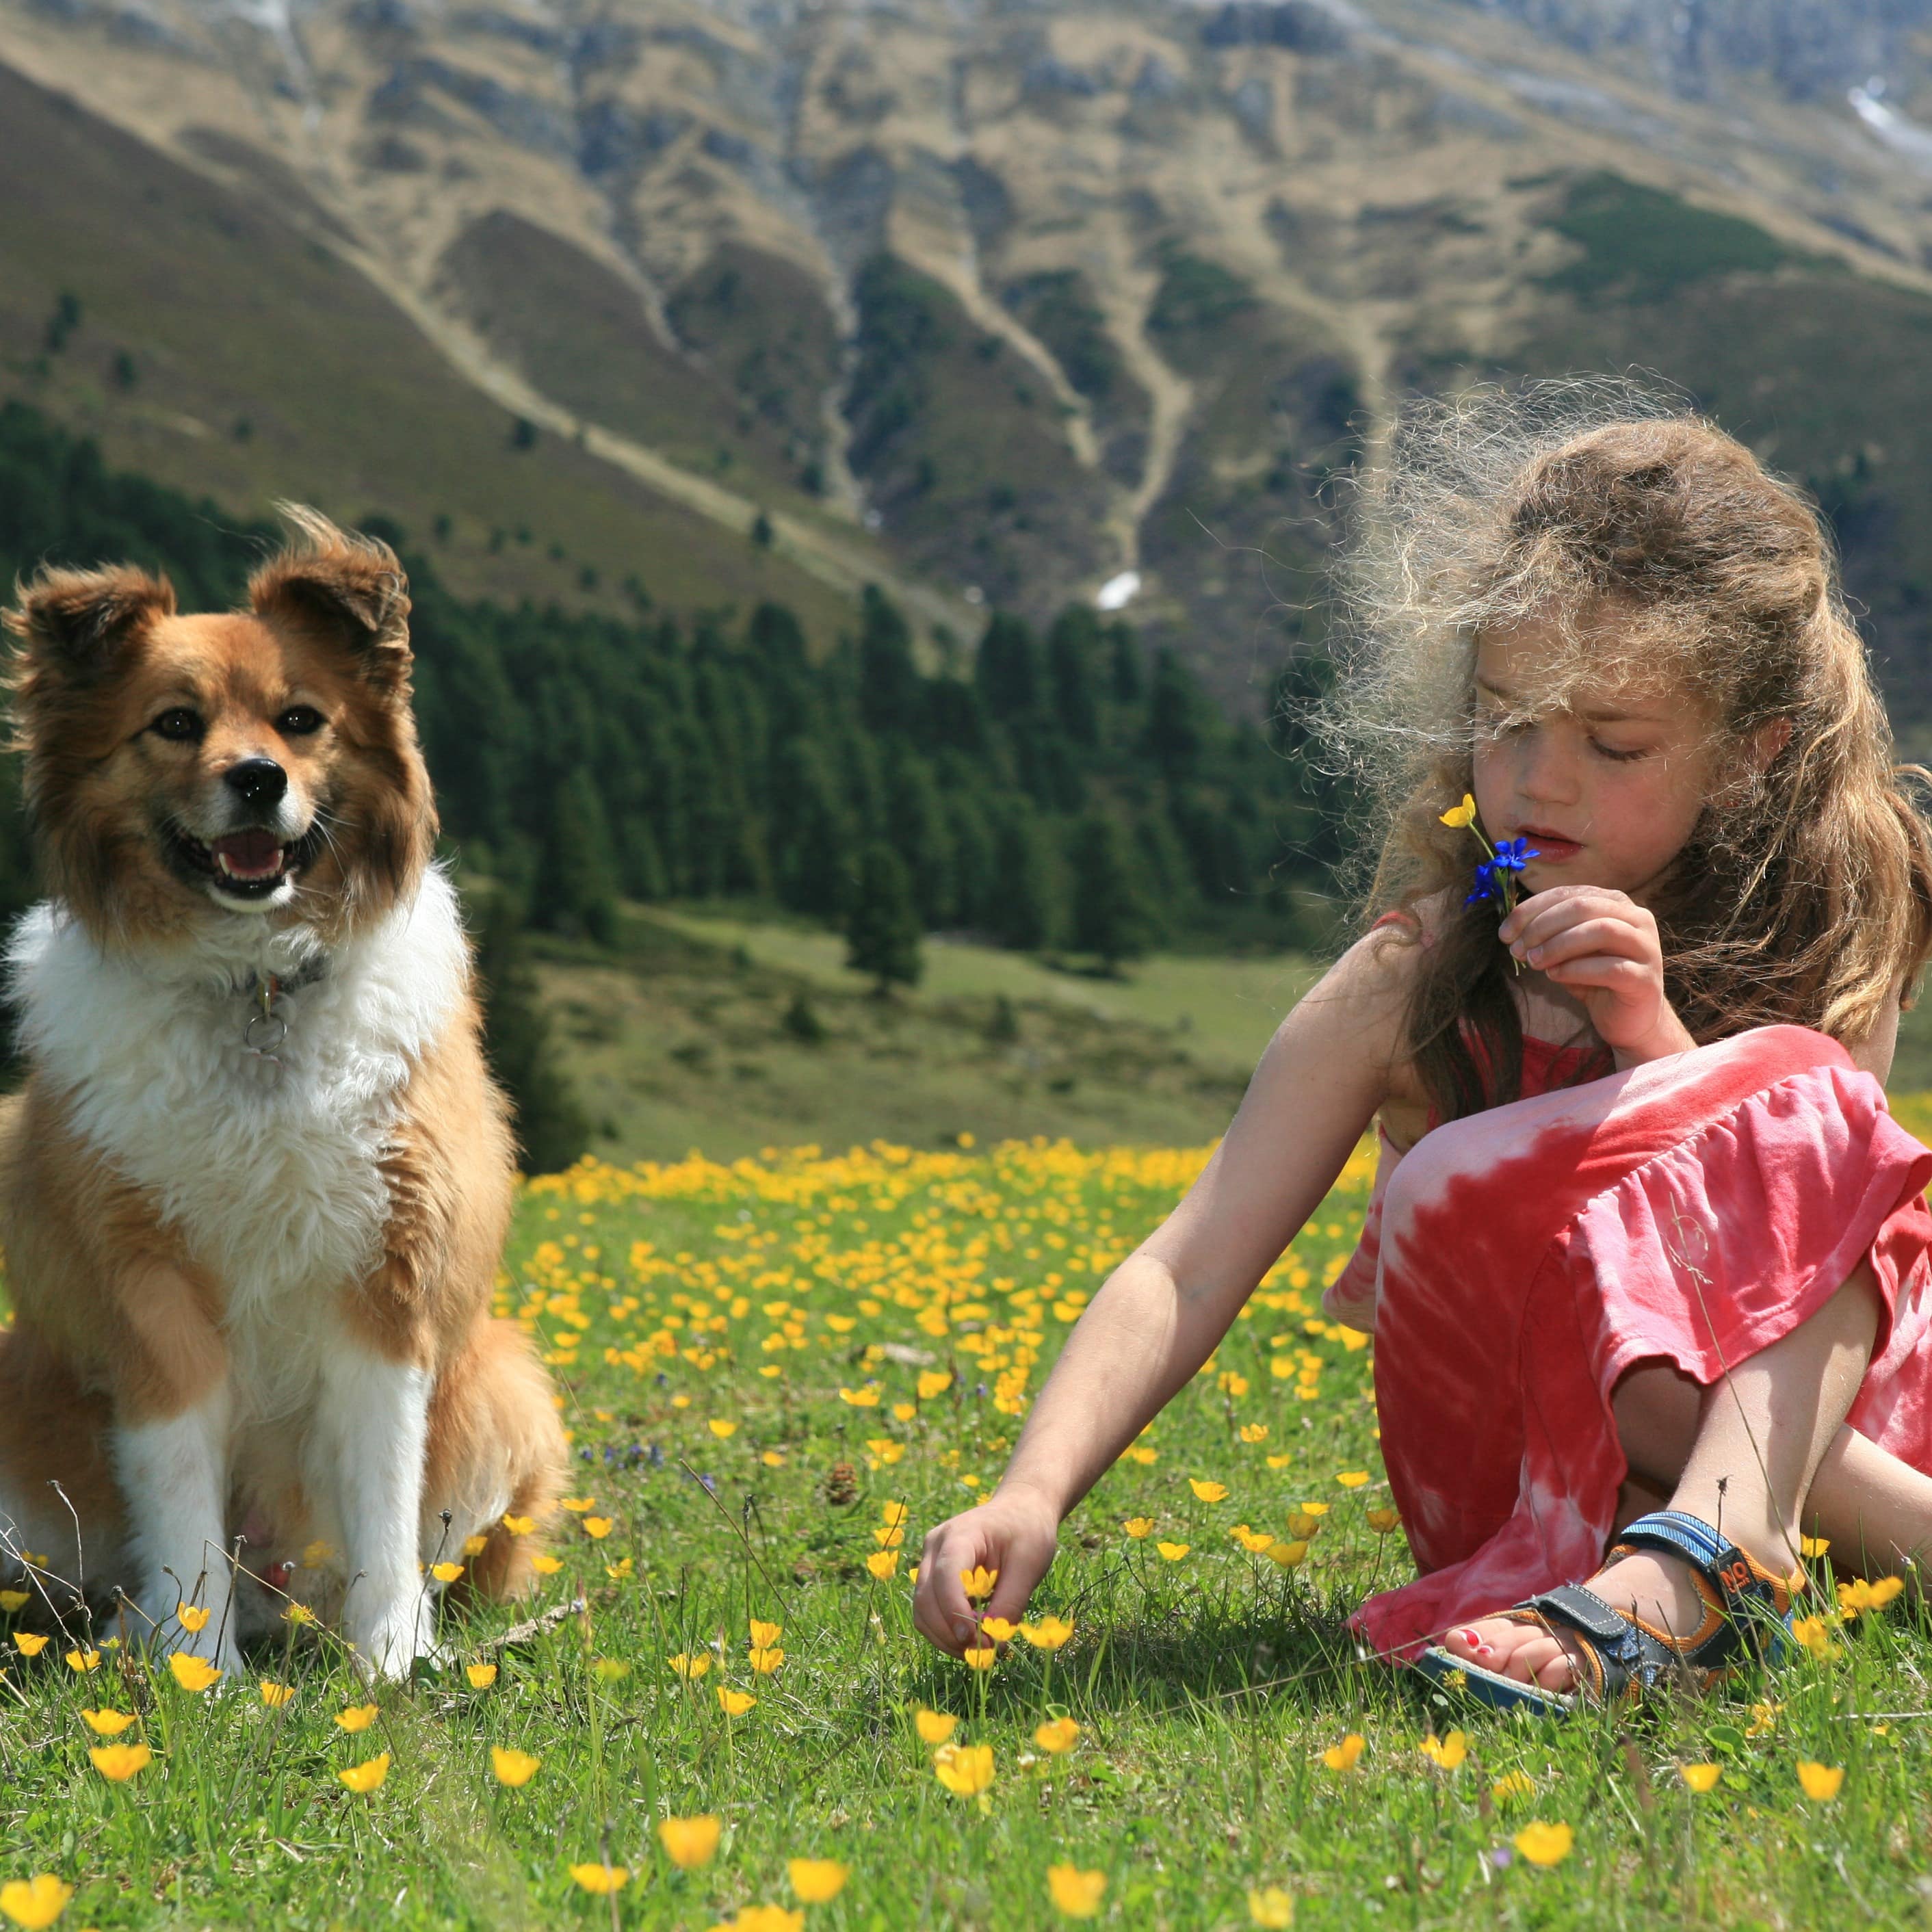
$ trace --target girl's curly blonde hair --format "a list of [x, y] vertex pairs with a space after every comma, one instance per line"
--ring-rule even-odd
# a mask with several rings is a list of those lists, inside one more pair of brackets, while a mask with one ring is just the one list
[[[1703, 1042], [1762, 1024], [1797, 1022], [1855, 1042], [1870, 1033], [1894, 993], [1910, 998], [1932, 940], [1932, 840], [1903, 786], [1924, 771], [1894, 766], [1889, 725], [1838, 588], [1831, 542], [1814, 506], [1739, 443], [1672, 397], [1621, 380], [1592, 379], [1478, 389], [1406, 411], [1363, 488], [1358, 538], [1340, 574], [1334, 686], [1314, 724], [1332, 764], [1369, 805], [1372, 877], [1355, 883], [1370, 916], [1438, 899], [1407, 1016], [1406, 1044], [1436, 1109], [1448, 1119], [1517, 1096], [1522, 1035], [1492, 906], [1464, 906], [1472, 857], [1468, 837], [1438, 818], [1472, 787], [1475, 644], [1483, 633], [1534, 619], [1552, 640], [1536, 706], [1559, 704], [1583, 682], [1644, 680], [1688, 696], [1707, 722], [1714, 789], [1687, 844], [1650, 902], [1663, 936], [1667, 994], [1692, 1036]], [[1768, 764], [1750, 753], [1761, 729], [1784, 722], [1790, 736]]]

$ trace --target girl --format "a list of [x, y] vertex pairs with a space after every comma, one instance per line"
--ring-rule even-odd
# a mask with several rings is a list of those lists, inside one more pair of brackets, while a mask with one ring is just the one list
[[[998, 1570], [986, 1616], [1016, 1619], [1053, 1556], [1058, 1522], [1204, 1360], [1378, 1115], [1382, 1159], [1360, 1247], [1324, 1300], [1330, 1315], [1373, 1332], [1382, 1450], [1420, 1576], [1361, 1605], [1354, 1623], [1372, 1643], [1489, 1697], [1553, 1708], [1719, 1668], [1790, 1608], [1802, 1522], [1850, 1570], [1883, 1575], [1932, 1544], [1932, 1349], [1924, 1346], [1932, 1155], [1892, 1121], [1882, 1095], [1900, 1010], [1932, 944], [1932, 844], [1891, 767], [1888, 730], [1814, 512], [1728, 436], [1678, 409], [1600, 384], [1438, 408], [1397, 434], [1379, 528], [1357, 560], [1355, 631], [1331, 725], [1358, 753], [1384, 828], [1372, 897], [1384, 913], [1280, 1025], [1228, 1131], [1183, 1202], [1107, 1281], [1074, 1329], [994, 1494], [927, 1538], [915, 1609], [925, 1634], [956, 1654], [974, 1635], [960, 1572]], [[1520, 896], [1511, 908], [1468, 890], [1477, 845], [1464, 797]]]

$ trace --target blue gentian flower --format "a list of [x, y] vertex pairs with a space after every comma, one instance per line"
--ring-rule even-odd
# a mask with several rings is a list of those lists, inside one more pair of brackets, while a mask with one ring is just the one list
[[1496, 867], [1492, 860], [1486, 859], [1478, 862], [1474, 868], [1475, 888], [1466, 896], [1466, 904], [1498, 896], [1500, 890]]
[[1527, 848], [1526, 838], [1519, 837], [1514, 840], [1504, 840], [1496, 848], [1493, 862], [1497, 871], [1522, 872], [1527, 860], [1540, 856], [1539, 850]]

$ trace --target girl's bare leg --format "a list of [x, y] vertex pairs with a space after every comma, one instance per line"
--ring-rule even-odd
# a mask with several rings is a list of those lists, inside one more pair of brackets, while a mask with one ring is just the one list
[[[1619, 1385], [1612, 1402], [1627, 1457], [1639, 1484], [1670, 1495], [1670, 1505], [1710, 1522], [1769, 1570], [1786, 1574], [1797, 1567], [1801, 1521], [1818, 1512], [1838, 1554], [1837, 1526], [1846, 1534], [1846, 1554], [1862, 1545], [1909, 1547], [1932, 1539], [1932, 1480], [1904, 1471], [1924, 1492], [1886, 1473], [1875, 1498], [1865, 1488], [1874, 1474], [1861, 1451], [1836, 1440], [1864, 1376], [1876, 1334], [1879, 1297], [1868, 1263], [1862, 1262], [1833, 1298], [1804, 1323], [1702, 1390], [1664, 1367], [1635, 1371]], [[1662, 1628], [1689, 1632], [1702, 1621], [1702, 1606], [1684, 1564], [1643, 1552], [1620, 1559], [1588, 1581], [1596, 1594]], [[1444, 1648], [1488, 1669], [1557, 1691], [1570, 1688], [1574, 1673], [1564, 1645], [1538, 1625], [1483, 1619], [1447, 1634]], [[1813, 1497], [1814, 1483], [1829, 1462], [1826, 1498]]]

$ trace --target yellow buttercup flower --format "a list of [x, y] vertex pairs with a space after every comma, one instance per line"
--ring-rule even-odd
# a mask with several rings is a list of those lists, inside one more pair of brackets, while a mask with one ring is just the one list
[[951, 1385], [953, 1379], [951, 1372], [946, 1370], [930, 1370], [921, 1373], [916, 1379], [916, 1390], [921, 1401], [930, 1401], [944, 1394]]
[[880, 1550], [868, 1554], [866, 1559], [866, 1567], [872, 1576], [880, 1581], [890, 1580], [897, 1571], [898, 1558], [896, 1552], [889, 1550]]
[[580, 1519], [583, 1528], [587, 1534], [595, 1540], [602, 1540], [608, 1536], [614, 1526], [614, 1519], [599, 1516], [587, 1515]]
[[992, 1646], [968, 1647], [962, 1653], [962, 1659], [970, 1668], [976, 1672], [989, 1672], [994, 1668], [998, 1659], [998, 1649]]
[[832, 1859], [793, 1858], [788, 1862], [788, 1876], [795, 1894], [806, 1904], [826, 1904], [836, 1897], [846, 1883], [850, 1869], [848, 1865]]
[[676, 1674], [688, 1681], [695, 1680], [706, 1674], [712, 1666], [712, 1659], [709, 1654], [678, 1653], [668, 1659], [670, 1666]]
[[752, 1648], [748, 1653], [748, 1660], [752, 1669], [758, 1674], [766, 1675], [776, 1672], [784, 1662], [786, 1653], [781, 1647]]
[[46, 1646], [50, 1640], [44, 1635], [27, 1632], [17, 1634], [14, 1640], [16, 1648], [22, 1654], [30, 1658], [38, 1656]]
[[979, 1600], [989, 1598], [995, 1588], [999, 1573], [998, 1569], [976, 1565], [960, 1573], [960, 1580], [964, 1594], [969, 1600]]
[[593, 1496], [562, 1498], [560, 1499], [560, 1506], [566, 1510], [580, 1515], [596, 1508], [596, 1498]]
[[1284, 1569], [1292, 1569], [1299, 1567], [1306, 1557], [1309, 1546], [1305, 1540], [1297, 1540], [1288, 1542], [1277, 1541], [1271, 1542], [1264, 1553], [1270, 1560]]
[[1797, 1777], [1805, 1797], [1817, 1802], [1830, 1802], [1837, 1798], [1845, 1774], [1843, 1767], [1829, 1767], [1815, 1761], [1800, 1760], [1796, 1766]]
[[616, 1892], [628, 1882], [630, 1875], [627, 1868], [597, 1863], [579, 1863], [568, 1866], [569, 1875], [579, 1887], [595, 1894], [606, 1895]]
[[1721, 1767], [1714, 1762], [1679, 1765], [1679, 1774], [1684, 1784], [1693, 1792], [1700, 1794], [1707, 1793], [1716, 1786], [1721, 1774]]
[[1352, 1490], [1365, 1485], [1370, 1479], [1370, 1473], [1365, 1470], [1337, 1472], [1335, 1478], [1336, 1481], [1346, 1488]]
[[1071, 1639], [1074, 1628], [1072, 1622], [1050, 1614], [1031, 1622], [1022, 1621], [1018, 1626], [1018, 1633], [1032, 1647], [1051, 1652], [1056, 1651]]
[[922, 1707], [916, 1712], [914, 1720], [918, 1735], [926, 1743], [936, 1745], [946, 1743], [952, 1736], [959, 1722], [958, 1717]]
[[497, 1780], [506, 1786], [518, 1789], [530, 1782], [540, 1767], [541, 1758], [514, 1748], [492, 1746], [490, 1754], [493, 1772]]
[[668, 1816], [659, 1821], [657, 1833], [667, 1856], [681, 1870], [698, 1869], [708, 1864], [716, 1854], [722, 1831], [722, 1820], [714, 1814], [702, 1814], [686, 1817]]
[[1092, 1917], [1098, 1912], [1107, 1882], [1106, 1874], [1099, 1870], [1082, 1870], [1067, 1863], [1049, 1866], [1047, 1875], [1049, 1892], [1056, 1908], [1066, 1916], [1083, 1918]]
[[482, 1553], [488, 1546], [488, 1538], [486, 1534], [472, 1534], [465, 1539], [461, 1546], [461, 1553], [466, 1558], [472, 1558]]
[[1477, 807], [1472, 795], [1466, 793], [1461, 802], [1439, 814], [1439, 823], [1456, 829], [1466, 829], [1473, 824], [1477, 815]]
[[178, 1684], [190, 1693], [200, 1694], [207, 1690], [218, 1682], [223, 1672], [204, 1659], [178, 1651], [169, 1658], [170, 1670]]
[[352, 1792], [365, 1795], [379, 1788], [386, 1778], [391, 1763], [391, 1754], [386, 1751], [370, 1760], [338, 1772], [338, 1780]]
[[116, 1736], [136, 1721], [134, 1715], [104, 1708], [98, 1709], [82, 1708], [80, 1714], [83, 1720], [96, 1734], [110, 1737]]
[[1322, 1755], [1322, 1762], [1331, 1771], [1342, 1772], [1352, 1772], [1360, 1757], [1365, 1746], [1365, 1740], [1360, 1734], [1349, 1732], [1339, 1744], [1324, 1750]]
[[1260, 1890], [1250, 1889], [1246, 1897], [1250, 1921], [1258, 1928], [1269, 1928], [1269, 1932], [1277, 1932], [1293, 1924], [1294, 1905], [1292, 1896], [1278, 1886]]
[[1534, 1864], [1546, 1867], [1558, 1864], [1570, 1854], [1574, 1843], [1573, 1829], [1568, 1823], [1534, 1821], [1516, 1834], [1512, 1841], [1519, 1854]]
[[1042, 1723], [1034, 1732], [1034, 1742], [1042, 1750], [1056, 1756], [1071, 1749], [1079, 1736], [1081, 1726], [1071, 1718], [1064, 1717]]
[[715, 1418], [710, 1420], [707, 1425], [711, 1434], [720, 1439], [728, 1439], [736, 1432], [740, 1424], [735, 1420]]
[[29, 1880], [11, 1880], [0, 1887], [0, 1911], [16, 1924], [32, 1932], [52, 1925], [65, 1910], [75, 1888], [52, 1874], [41, 1873]]
[[748, 1620], [749, 1637], [752, 1646], [756, 1648], [766, 1648], [776, 1646], [782, 1634], [783, 1624], [753, 1618]]
[[989, 1789], [996, 1776], [993, 1748], [986, 1745], [957, 1745], [948, 1743], [941, 1746], [934, 1755], [934, 1770], [938, 1780], [946, 1789], [958, 1796], [976, 1796]]
[[1465, 1732], [1460, 1729], [1451, 1730], [1444, 1738], [1427, 1737], [1423, 1741], [1420, 1748], [1424, 1755], [1440, 1768], [1451, 1772], [1460, 1766], [1467, 1755], [1467, 1738]]
[[460, 1563], [445, 1561], [438, 1562], [430, 1566], [430, 1574], [438, 1582], [447, 1585], [456, 1582], [464, 1574], [464, 1565]]
[[465, 1673], [468, 1681], [472, 1688], [481, 1689], [490, 1688], [496, 1682], [499, 1672], [499, 1666], [489, 1663], [475, 1663], [466, 1666]]
[[524, 1536], [533, 1532], [536, 1526], [534, 1517], [506, 1514], [500, 1519], [503, 1526], [512, 1537]]
[[1162, 1540], [1156, 1543], [1157, 1552], [1166, 1562], [1177, 1562], [1183, 1558], [1189, 1553], [1191, 1546], [1187, 1544]]
[[1143, 1540], [1149, 1535], [1154, 1526], [1154, 1519], [1147, 1516], [1137, 1516], [1124, 1520], [1122, 1528], [1129, 1537], [1136, 1540]]
[[1007, 1618], [986, 1616], [980, 1619], [981, 1634], [998, 1643], [1010, 1642], [1017, 1633], [1018, 1626]]
[[1492, 1786], [1492, 1796], [1498, 1803], [1508, 1804], [1520, 1798], [1526, 1797], [1532, 1794], [1535, 1787], [1533, 1781], [1527, 1773], [1519, 1770], [1507, 1774]]
[[1211, 1504], [1225, 1499], [1228, 1493], [1226, 1486], [1217, 1481], [1189, 1478], [1189, 1486], [1198, 1499]]
[[721, 1684], [716, 1688], [716, 1694], [720, 1706], [728, 1716], [741, 1716], [756, 1703], [757, 1699], [752, 1695]]
[[88, 1756], [101, 1774], [112, 1781], [123, 1782], [133, 1777], [151, 1761], [152, 1752], [147, 1744], [139, 1743], [118, 1744], [90, 1748]]
[[208, 1607], [181, 1604], [177, 1606], [176, 1617], [182, 1628], [190, 1632], [198, 1632], [205, 1628], [209, 1621], [212, 1612]]
[[362, 1706], [347, 1708], [336, 1715], [334, 1720], [339, 1727], [349, 1733], [358, 1733], [369, 1728], [375, 1721], [379, 1714], [379, 1707], [373, 1702]]
[[262, 1705], [269, 1708], [278, 1708], [286, 1706], [296, 1694], [293, 1687], [279, 1684], [270, 1679], [259, 1680], [259, 1690]]
[[1366, 1519], [1371, 1528], [1378, 1534], [1385, 1534], [1399, 1526], [1400, 1518], [1397, 1510], [1390, 1508], [1370, 1508], [1366, 1513]]
[[1822, 1557], [1831, 1546], [1831, 1538], [1802, 1535], [1800, 1540], [1801, 1553], [1806, 1559], [1815, 1559]]
[[77, 1673], [90, 1672], [98, 1668], [100, 1660], [100, 1654], [98, 1649], [91, 1648], [85, 1650], [70, 1650], [64, 1654], [64, 1660], [70, 1669]]
[[12, 1615], [26, 1606], [30, 1600], [30, 1593], [26, 1590], [0, 1589], [0, 1610]]

